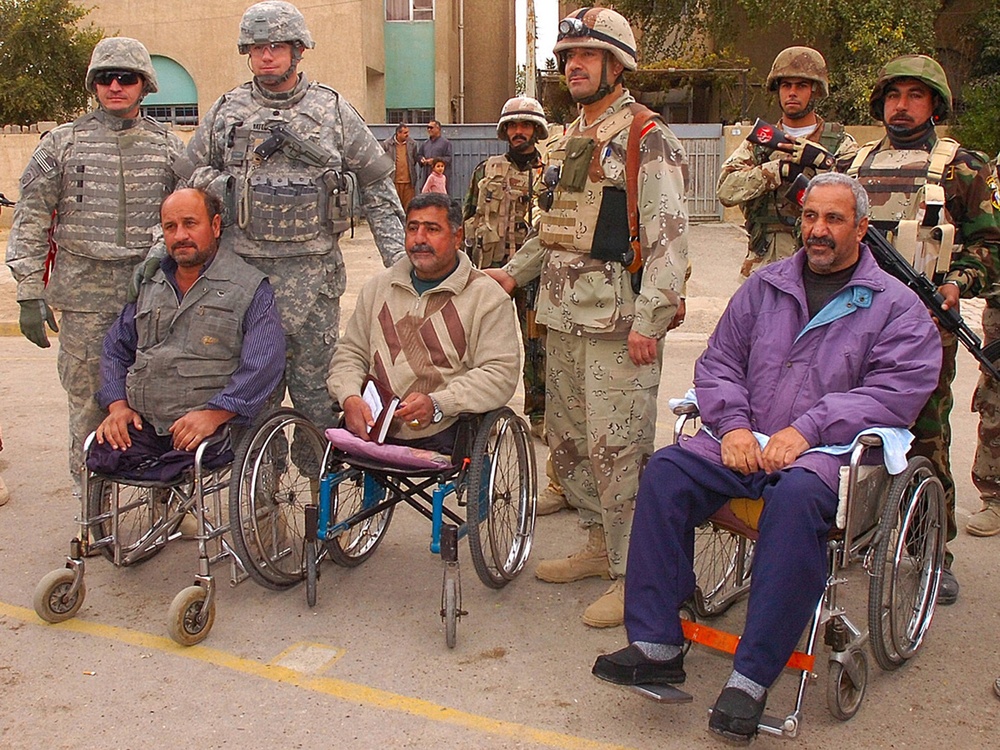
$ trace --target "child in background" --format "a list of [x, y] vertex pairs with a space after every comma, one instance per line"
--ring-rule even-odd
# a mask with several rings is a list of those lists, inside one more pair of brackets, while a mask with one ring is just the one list
[[434, 192], [443, 194], [447, 194], [446, 179], [445, 174], [446, 162], [442, 159], [434, 159], [431, 170], [421, 192], [426, 193]]

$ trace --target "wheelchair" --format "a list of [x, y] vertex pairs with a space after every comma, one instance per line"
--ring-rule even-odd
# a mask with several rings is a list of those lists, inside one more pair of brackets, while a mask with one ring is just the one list
[[[927, 458], [910, 458], [903, 472], [892, 477], [875, 454], [883, 444], [876, 435], [861, 436], [851, 453], [849, 466], [842, 468], [837, 517], [828, 539], [829, 573], [826, 588], [817, 605], [802, 650], [794, 653], [785, 667], [799, 673], [794, 708], [783, 719], [764, 714], [758, 731], [791, 739], [798, 735], [806, 686], [814, 678], [819, 638], [830, 648], [826, 696], [829, 712], [840, 721], [852, 718], [861, 706], [868, 683], [867, 645], [882, 671], [896, 670], [918, 652], [933, 618], [944, 557], [946, 531], [944, 490]], [[758, 499], [734, 498], [695, 531], [695, 593], [680, 612], [687, 645], [698, 643], [733, 655], [740, 638], [697, 622], [720, 615], [749, 592], [753, 566], [753, 546], [757, 536], [756, 523], [764, 502]], [[859, 580], [847, 577], [850, 568], [859, 564], [867, 576], [867, 629], [854, 625], [838, 599], [839, 588]], [[698, 407], [686, 403], [675, 407], [674, 441], [697, 424]]]
[[[522, 571], [531, 550], [537, 493], [534, 453], [526, 424], [506, 406], [481, 416], [461, 417], [455, 453], [450, 457], [393, 446], [351, 440], [346, 430], [330, 430], [325, 437], [308, 419], [290, 409], [281, 410], [253, 436], [235, 463], [234, 490], [230, 496], [234, 545], [251, 578], [274, 589], [289, 588], [304, 579], [308, 607], [315, 606], [321, 564], [326, 558], [345, 568], [358, 567], [375, 553], [387, 532], [396, 506], [404, 502], [431, 521], [430, 551], [441, 556], [444, 568], [440, 609], [447, 647], [455, 647], [457, 623], [463, 615], [458, 556], [458, 540], [468, 536], [473, 564], [481, 581], [490, 588], [501, 589]], [[334, 445], [339, 435], [354, 446], [346, 451]]]
[[[34, 611], [46, 622], [57, 623], [75, 617], [86, 597], [85, 558], [100, 554], [117, 567], [134, 566], [153, 558], [170, 542], [181, 536], [180, 525], [186, 514], [192, 513], [197, 521], [198, 570], [193, 584], [184, 588], [175, 596], [168, 610], [167, 624], [170, 637], [180, 645], [195, 645], [206, 638], [215, 621], [215, 580], [211, 572], [211, 565], [227, 560], [230, 564], [230, 583], [234, 586], [245, 578], [241, 564], [226, 538], [229, 528], [223, 510], [222, 492], [228, 488], [230, 467], [228, 463], [211, 471], [205, 468], [205, 453], [211, 446], [226, 450], [231, 436], [228, 430], [203, 441], [194, 452], [194, 465], [171, 481], [143, 481], [84, 471], [78, 536], [71, 541], [69, 554], [64, 567], [50, 572], [37, 584], [33, 599]], [[89, 435], [84, 446], [85, 462], [96, 439], [96, 432]]]

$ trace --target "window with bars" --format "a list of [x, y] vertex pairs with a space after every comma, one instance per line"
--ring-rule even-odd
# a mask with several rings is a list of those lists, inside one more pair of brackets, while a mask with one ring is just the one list
[[141, 107], [141, 114], [163, 123], [171, 123], [175, 125], [198, 125], [198, 116], [198, 105], [180, 105], [176, 106], [166, 105], [150, 105]]
[[434, 110], [429, 108], [405, 108], [401, 109], [386, 109], [386, 123], [396, 124], [404, 122], [411, 124], [422, 124], [434, 119]]
[[434, 0], [385, 0], [385, 17], [387, 21], [434, 21]]

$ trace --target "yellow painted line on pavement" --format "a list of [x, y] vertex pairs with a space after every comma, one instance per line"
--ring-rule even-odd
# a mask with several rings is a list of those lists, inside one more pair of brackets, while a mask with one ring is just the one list
[[289, 685], [360, 705], [409, 715], [494, 736], [568, 750], [630, 750], [627, 746], [600, 742], [572, 735], [541, 729], [518, 723], [494, 719], [451, 708], [428, 701], [338, 679], [310, 675], [272, 664], [266, 664], [200, 645], [186, 647], [177, 644], [169, 638], [77, 618], [56, 624], [43, 623], [33, 610], [0, 602], [0, 614], [26, 623], [84, 634], [187, 658], [278, 683]]

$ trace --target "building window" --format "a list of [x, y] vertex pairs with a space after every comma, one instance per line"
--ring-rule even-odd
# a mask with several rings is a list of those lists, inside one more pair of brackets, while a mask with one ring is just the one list
[[385, 0], [385, 15], [386, 21], [434, 21], [434, 0]]
[[198, 105], [180, 105], [176, 106], [164, 105], [141, 106], [141, 114], [163, 123], [170, 123], [176, 125], [190, 125], [194, 126], [198, 124]]
[[399, 108], [395, 109], [386, 109], [386, 117], [385, 122], [392, 124], [404, 123], [413, 124], [421, 124], [430, 122], [434, 117], [434, 110], [431, 108]]

